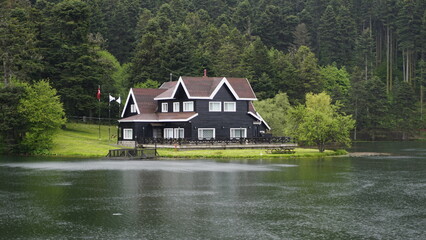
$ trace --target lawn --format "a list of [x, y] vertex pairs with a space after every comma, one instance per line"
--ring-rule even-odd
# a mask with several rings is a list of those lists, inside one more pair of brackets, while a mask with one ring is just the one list
[[[117, 130], [116, 126], [111, 126], [101, 125], [101, 136], [99, 139], [99, 126], [94, 124], [72, 123], [67, 123], [65, 127], [57, 132], [53, 139], [54, 144], [49, 155], [75, 157], [103, 157], [107, 155], [108, 150], [112, 149], [123, 148], [117, 145]], [[294, 154], [275, 154], [267, 153], [267, 149], [234, 149], [222, 150], [218, 149], [202, 150], [187, 150], [177, 151], [174, 149], [158, 149], [158, 152], [161, 157], [174, 158], [246, 158], [282, 158], [305, 157], [313, 157], [322, 156], [341, 155], [346, 154], [346, 150], [334, 151], [328, 150], [323, 153], [319, 153], [317, 149], [312, 149], [296, 148]], [[111, 139], [109, 135], [110, 128]]]
[[[101, 125], [101, 136], [99, 139], [99, 126], [94, 124], [72, 123], [67, 123], [65, 128], [62, 129], [57, 132], [53, 139], [54, 144], [50, 152], [51, 155], [64, 156], [98, 157], [107, 156], [108, 150], [120, 148], [120, 147], [116, 145], [117, 141], [116, 134], [117, 134], [117, 130], [116, 126], [111, 126]], [[111, 140], [109, 134], [109, 128], [111, 135]]]
[[334, 151], [330, 150], [326, 150], [324, 153], [320, 153], [317, 149], [312, 149], [296, 148], [294, 154], [275, 154], [267, 153], [267, 149], [235, 149], [221, 150], [217, 149], [203, 150], [188, 150], [180, 151], [173, 149], [158, 149], [158, 152], [161, 157], [178, 158], [282, 158], [305, 157], [332, 156], [333, 155], [343, 155], [347, 153], [346, 151], [342, 150]]

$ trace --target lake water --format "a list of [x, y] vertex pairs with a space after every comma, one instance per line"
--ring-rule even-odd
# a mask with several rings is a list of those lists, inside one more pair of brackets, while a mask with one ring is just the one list
[[366, 143], [354, 145], [354, 151], [391, 152], [393, 156], [359, 158], [339, 157], [318, 159], [262, 160], [241, 160], [217, 161], [211, 160], [175, 161], [171, 160], [157, 161], [115, 161], [17, 158], [0, 157], [0, 239], [426, 239], [426, 142], [405, 142], [401, 143]]

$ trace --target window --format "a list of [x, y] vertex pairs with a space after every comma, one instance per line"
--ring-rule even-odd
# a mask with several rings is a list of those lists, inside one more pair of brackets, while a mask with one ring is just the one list
[[221, 110], [221, 102], [209, 102], [209, 111], [212, 112], [220, 112]]
[[235, 112], [236, 110], [236, 102], [224, 102], [224, 111], [227, 112]]
[[136, 113], [136, 109], [135, 104], [131, 104], [130, 107], [130, 112], [132, 113]]
[[127, 128], [123, 129], [123, 139], [129, 139], [127, 140], [132, 139], [133, 139], [133, 129], [129, 128], [131, 129], [125, 129]]
[[168, 112], [168, 103], [163, 103], [161, 104], [162, 108], [162, 112]]
[[183, 102], [183, 111], [186, 112], [190, 112], [194, 111], [194, 105], [192, 101], [190, 102]]
[[174, 138], [184, 138], [184, 129], [182, 128], [175, 128], [174, 131]]
[[173, 128], [164, 128], [164, 138], [169, 139], [169, 138], [173, 138]]
[[184, 128], [164, 128], [164, 138], [170, 139], [173, 138], [177, 139], [178, 138], [184, 138]]
[[240, 138], [245, 138], [247, 137], [247, 133], [246, 128], [231, 128], [230, 131], [230, 137], [231, 139], [235, 138], [239, 139]]
[[213, 128], [199, 128], [198, 131], [198, 137], [200, 140], [204, 139], [209, 140], [213, 138], [214, 140], [215, 136], [215, 129]]
[[173, 112], [179, 112], [180, 110], [180, 106], [179, 102], [174, 102], [173, 105]]

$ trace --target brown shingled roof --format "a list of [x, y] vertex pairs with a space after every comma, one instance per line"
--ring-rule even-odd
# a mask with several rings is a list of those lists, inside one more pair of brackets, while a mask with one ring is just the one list
[[157, 102], [153, 99], [157, 96], [167, 90], [163, 89], [149, 89], [133, 88], [133, 92], [136, 99], [137, 105], [139, 109], [140, 113], [152, 113], [156, 111], [157, 107]]
[[[247, 79], [243, 78], [235, 78], [213, 77], [188, 77], [184, 76], [180, 78], [189, 95], [188, 98], [206, 98], [210, 97], [214, 92], [222, 80], [226, 79], [232, 89], [236, 93], [236, 98], [253, 99], [251, 100], [257, 99]], [[176, 81], [174, 82], [168, 82], [163, 84], [160, 88], [168, 90], [157, 96], [156, 95], [156, 99], [169, 99], [174, 97], [173, 94], [175, 93], [178, 86]]]

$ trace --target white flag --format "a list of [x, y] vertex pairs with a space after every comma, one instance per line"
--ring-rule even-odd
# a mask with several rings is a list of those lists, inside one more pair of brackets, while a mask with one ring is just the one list
[[115, 98], [110, 95], [109, 96], [109, 102], [116, 100]]
[[121, 98], [120, 96], [117, 100], [116, 98], [116, 103], [117, 101], [120, 105], [121, 103]]

